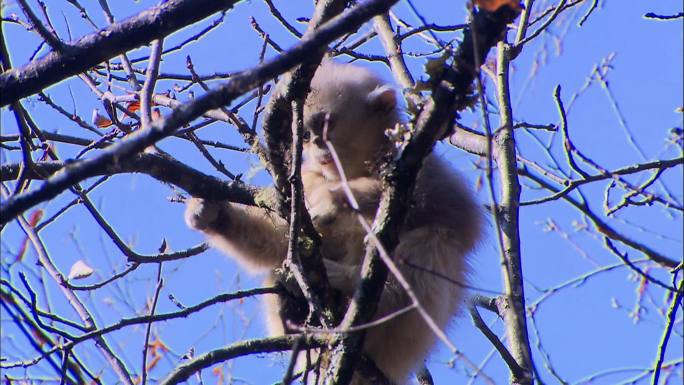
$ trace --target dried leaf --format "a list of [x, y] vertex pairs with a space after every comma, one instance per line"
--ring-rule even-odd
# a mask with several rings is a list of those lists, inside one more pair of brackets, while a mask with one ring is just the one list
[[101, 128], [105, 128], [110, 126], [114, 123], [109, 119], [105, 117], [100, 114], [98, 109], [94, 109], [93, 112], [92, 118], [92, 122], [96, 127]]
[[163, 238], [161, 245], [158, 250], [160, 254], [161, 253], [166, 253], [169, 251], [169, 247], [165, 238]]
[[129, 112], [133, 113], [139, 110], [140, 110], [140, 102], [138, 101], [127, 102], [126, 108]]
[[83, 260], [79, 260], [73, 264], [68, 275], [68, 280], [77, 279], [82, 279], [88, 277], [93, 274], [94, 270], [87, 264]]
[[504, 5], [508, 5], [511, 9], [519, 11], [522, 10], [522, 6], [518, 0], [476, 0], [475, 3], [480, 9], [485, 10], [489, 12], [495, 12]]
[[146, 368], [148, 371], [154, 368], [160, 360], [163, 357], [161, 356], [154, 356], [148, 363]]

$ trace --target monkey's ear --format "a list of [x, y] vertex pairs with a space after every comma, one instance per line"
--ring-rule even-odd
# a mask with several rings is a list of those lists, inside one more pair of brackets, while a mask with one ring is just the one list
[[395, 109], [397, 102], [395, 90], [391, 87], [387, 85], [383, 85], [376, 88], [368, 95], [368, 102], [371, 108], [376, 111], [388, 113]]

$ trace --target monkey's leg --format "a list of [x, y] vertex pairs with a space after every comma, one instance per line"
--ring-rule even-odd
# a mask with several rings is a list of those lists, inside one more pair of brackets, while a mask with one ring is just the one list
[[[463, 282], [465, 278], [465, 266], [464, 253], [458, 234], [444, 228], [431, 226], [412, 230], [400, 235], [400, 243], [392, 254], [393, 259], [419, 302], [439, 328], [444, 331], [460, 306], [463, 288], [454, 282]], [[398, 384], [405, 384], [409, 375], [426, 359], [438, 338], [417, 310], [412, 310], [368, 330], [365, 346], [365, 350], [378, 366], [387, 376]], [[412, 301], [401, 284], [390, 274], [379, 303], [375, 319], [388, 316], [412, 305]]]

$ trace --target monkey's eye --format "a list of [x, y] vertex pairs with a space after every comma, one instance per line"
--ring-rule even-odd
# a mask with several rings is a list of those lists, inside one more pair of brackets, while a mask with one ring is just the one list
[[311, 132], [307, 130], [306, 129], [303, 133], [303, 134], [302, 138], [304, 142], [308, 142], [310, 140], [311, 136]]
[[332, 115], [324, 111], [320, 111], [322, 112], [315, 113], [311, 118], [310, 126], [314, 133], [322, 136], [327, 122], [328, 127], [328, 131], [331, 131], [334, 125], [333, 123], [334, 121]]

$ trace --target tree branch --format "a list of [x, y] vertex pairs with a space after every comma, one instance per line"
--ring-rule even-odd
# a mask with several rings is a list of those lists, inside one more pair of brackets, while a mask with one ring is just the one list
[[0, 75], [0, 106], [4, 106], [41, 91], [51, 85], [87, 70], [104, 61], [174, 32], [201, 20], [217, 12], [231, 9], [239, 0], [170, 0], [148, 9], [134, 16], [87, 35], [70, 45], [66, 50], [50, 52], [45, 56], [18, 69], [6, 71]]
[[497, 65], [498, 95], [501, 120], [503, 128], [497, 135], [493, 153], [499, 169], [501, 189], [501, 203], [496, 214], [499, 220], [497, 231], [500, 235], [502, 244], [501, 260], [505, 291], [505, 296], [501, 297], [509, 311], [503, 313], [509, 346], [512, 354], [522, 371], [509, 365], [512, 382], [526, 385], [533, 383], [533, 365], [528, 336], [523, 278], [522, 259], [520, 245], [520, 229], [519, 218], [521, 189], [517, 169], [517, 154], [513, 123], [513, 114], [511, 105], [508, 74], [512, 50], [508, 44], [500, 42], [498, 48]]
[[327, 342], [323, 339], [316, 336], [305, 336], [293, 334], [283, 336], [252, 340], [241, 341], [223, 348], [217, 349], [204, 354], [196, 358], [185, 362], [177, 367], [164, 379], [160, 383], [160, 385], [168, 385], [177, 384], [184, 381], [196, 372], [209, 367], [215, 364], [239, 357], [252, 354], [259, 354], [291, 350], [295, 343], [299, 343], [302, 349], [321, 347]]
[[[121, 162], [110, 164], [102, 164], [81, 175], [81, 180], [96, 176], [126, 173], [144, 173], [162, 182], [169, 183], [181, 188], [193, 196], [214, 200], [223, 200], [250, 205], [255, 205], [255, 198], [261, 191], [260, 189], [240, 183], [229, 183], [212, 176], [203, 173], [169, 157], [159, 154], [141, 153]], [[68, 162], [52, 161], [34, 163], [28, 178], [37, 179], [46, 179], [52, 175], [64, 170], [69, 164]], [[3, 164], [0, 168], [0, 180], [5, 181], [17, 179], [21, 164]]]
[[[598, 232], [609, 238], [620, 242], [642, 253], [648, 258], [664, 266], [672, 268], [678, 265], [679, 261], [666, 256], [646, 245], [637, 241], [633, 240], [619, 232], [591, 210], [587, 203], [582, 203], [569, 195], [563, 195], [562, 198], [583, 213], [588, 218], [592, 221]], [[517, 169], [518, 174], [524, 176], [537, 183], [544, 188], [554, 193], [557, 193], [561, 190], [553, 186], [544, 179], [532, 173], [525, 167]]]

